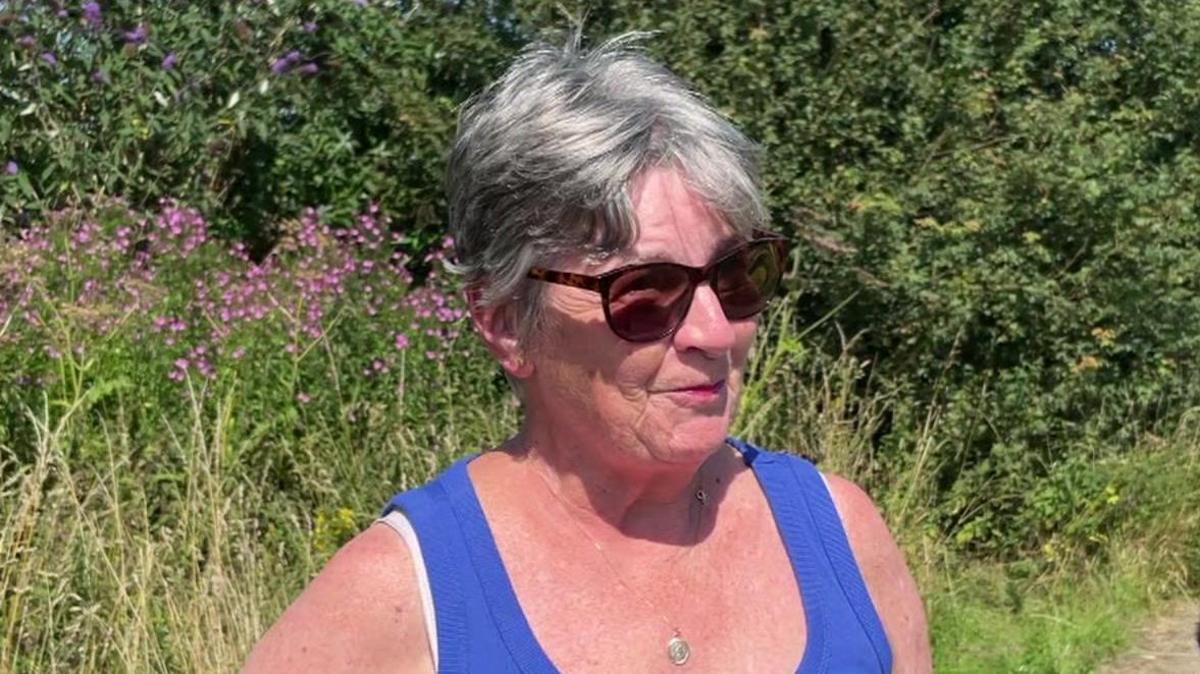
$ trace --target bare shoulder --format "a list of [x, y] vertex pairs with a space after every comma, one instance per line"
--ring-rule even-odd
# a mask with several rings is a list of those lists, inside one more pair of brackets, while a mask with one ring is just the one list
[[402, 539], [385, 525], [375, 524], [343, 546], [258, 643], [243, 668], [243, 674], [371, 672], [431, 672], [432, 668], [421, 605], [410, 554]]
[[832, 497], [845, 526], [851, 547], [866, 582], [868, 591], [879, 613], [893, 651], [894, 659], [893, 671], [897, 674], [918, 674], [932, 671], [930, 645], [926, 615], [916, 584], [901, 552], [874, 502], [866, 492], [853, 482], [835, 475], [825, 474]]

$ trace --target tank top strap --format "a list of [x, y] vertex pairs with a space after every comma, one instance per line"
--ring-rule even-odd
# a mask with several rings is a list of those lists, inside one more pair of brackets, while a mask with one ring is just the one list
[[418, 534], [425, 559], [436, 616], [439, 674], [457, 674], [478, 671], [531, 674], [558, 673], [536, 640], [520, 607], [467, 470], [472, 455], [458, 461], [425, 486], [394, 496], [385, 511], [398, 507], [404, 510]]
[[827, 483], [812, 463], [798, 458], [792, 461], [794, 470], [804, 487], [802, 491], [814, 516], [822, 546], [842, 592], [878, 658], [881, 671], [890, 672], [892, 668], [892, 655], [885, 631], [849, 542], [843, 521], [837, 511]]
[[[462, 572], [468, 552], [456, 526], [448, 525], [444, 515], [452, 509], [445, 480], [437, 479], [419, 488], [399, 493], [392, 497], [383, 511], [383, 517], [395, 510], [402, 511], [419, 534], [423, 558], [434, 603], [437, 638], [438, 670], [439, 674], [460, 674], [468, 671], [466, 646], [469, 642], [467, 619], [467, 603]], [[452, 465], [447, 471], [446, 477], [456, 472], [466, 476], [466, 458]]]
[[[465, 459], [458, 470], [450, 470], [443, 477], [467, 555], [465, 568], [473, 568], [481, 598], [481, 608], [486, 610], [505, 650], [523, 674], [559, 674], [557, 670], [537, 641], [524, 613], [521, 609], [513, 586], [505, 568], [480, 501], [468, 474]], [[488, 670], [501, 671], [493, 667]]]
[[[729, 442], [742, 453], [744, 461], [753, 468], [776, 515], [777, 522], [802, 584], [802, 591], [807, 595], [812, 588], [830, 603], [828, 612], [822, 611], [822, 618], [834, 634], [844, 635], [847, 629], [854, 629], [866, 637], [881, 672], [891, 672], [892, 654], [881, 622], [847, 538], [845, 528], [824, 478], [811, 461], [803, 457], [764, 450], [742, 440], [730, 438]], [[797, 548], [805, 548], [814, 559], [804, 564], [798, 563], [805, 551]], [[822, 660], [829, 656], [828, 643], [821, 643]], [[823, 631], [809, 637], [825, 639]], [[810, 541], [819, 541], [819, 545], [812, 545]], [[822, 665], [816, 671], [826, 671]]]

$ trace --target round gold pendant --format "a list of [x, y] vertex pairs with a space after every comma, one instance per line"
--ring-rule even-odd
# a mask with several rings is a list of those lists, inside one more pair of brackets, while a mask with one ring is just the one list
[[667, 645], [667, 650], [668, 656], [673, 664], [679, 666], [685, 664], [688, 660], [690, 656], [690, 646], [684, 639], [677, 635], [670, 639]]

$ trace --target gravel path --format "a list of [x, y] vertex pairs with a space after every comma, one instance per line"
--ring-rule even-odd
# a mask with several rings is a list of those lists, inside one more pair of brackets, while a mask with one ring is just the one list
[[1197, 645], [1197, 622], [1200, 618], [1200, 603], [1192, 601], [1178, 603], [1139, 630], [1137, 641], [1133, 648], [1099, 670], [1099, 674], [1200, 674], [1200, 649]]

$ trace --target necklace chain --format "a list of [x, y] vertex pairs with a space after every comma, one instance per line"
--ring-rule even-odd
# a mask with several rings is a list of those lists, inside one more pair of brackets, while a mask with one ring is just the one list
[[[574, 527], [591, 543], [615, 580], [626, 592], [644, 604], [665, 624], [672, 634], [666, 645], [667, 658], [675, 665], [683, 666], [691, 657], [691, 648], [678, 626], [671, 623], [658, 605], [643, 594], [635, 590], [624, 580], [614, 564], [598, 541], [574, 517], [566, 504], [540, 470], [533, 469]], [[691, 544], [687, 551], [670, 560], [673, 563], [691, 554], [699, 541], [699, 530], [709, 497], [702, 484], [695, 489], [694, 496], [701, 510], [697, 517]]]

